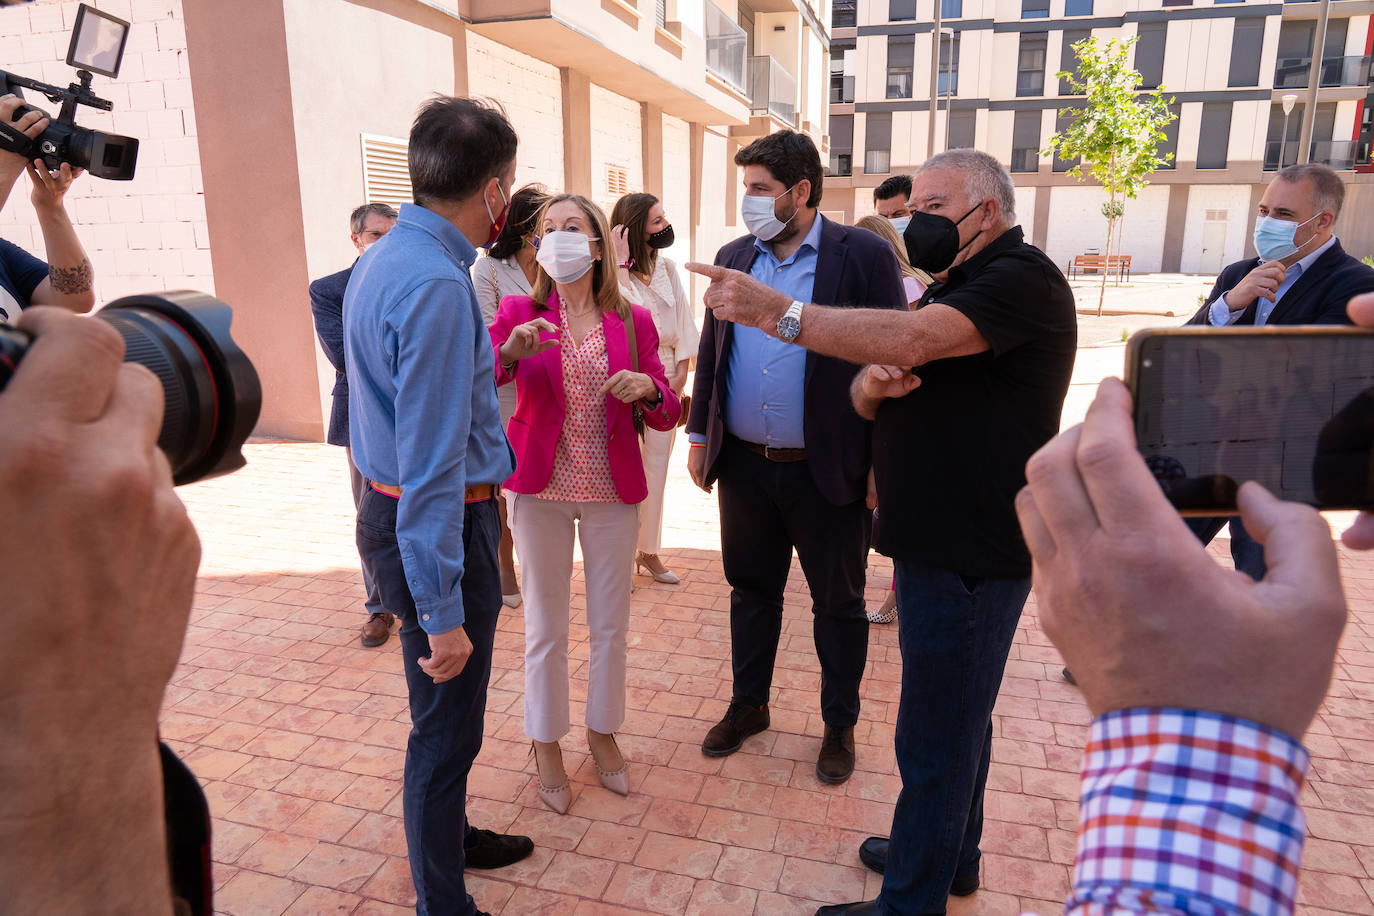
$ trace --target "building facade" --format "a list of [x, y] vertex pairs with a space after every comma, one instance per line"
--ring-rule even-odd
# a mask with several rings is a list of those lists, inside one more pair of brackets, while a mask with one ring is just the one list
[[[94, 264], [101, 302], [132, 292], [188, 287], [215, 293], [235, 308], [234, 332], [262, 376], [265, 400], [259, 434], [322, 440], [333, 372], [317, 348], [306, 291], [310, 280], [345, 268], [355, 256], [347, 236], [348, 213], [363, 201], [407, 202], [406, 137], [416, 109], [436, 93], [491, 97], [503, 104], [520, 137], [517, 181], [584, 194], [608, 209], [623, 192], [646, 190], [659, 196], [678, 231], [671, 258], [711, 260], [719, 245], [740, 234], [735, 151], [753, 139], [786, 126], [810, 133], [826, 157], [829, 0], [256, 0], [248, 4], [206, 0], [94, 0], [94, 5], [133, 23], [119, 79], [97, 79], [95, 91], [115, 104], [112, 114], [83, 108], [78, 124], [141, 138], [138, 173], [131, 183], [82, 179], [69, 193], [69, 209]], [[77, 1], [39, 0], [0, 10], [0, 68], [64, 86], [75, 77], [63, 62]], [[42, 241], [21, 186], [0, 215], [0, 235], [42, 256]]]
[[[1164, 149], [1175, 157], [1137, 198], [1126, 203], [1121, 253], [1133, 256], [1133, 270], [1215, 274], [1221, 266], [1254, 252], [1249, 242], [1257, 199], [1280, 161], [1296, 162], [1320, 3], [1209, 0], [834, 0], [830, 92], [830, 168], [824, 209], [850, 220], [873, 210], [872, 189], [890, 175], [910, 170], [925, 160], [933, 127], [935, 151], [963, 146], [984, 150], [1008, 165], [1017, 186], [1017, 216], [1033, 240], [1062, 265], [1078, 253], [1105, 250], [1106, 223], [1099, 210], [1104, 193], [1091, 177], [1079, 182], [1064, 173], [1074, 164], [1040, 154], [1076, 99], [1056, 72], [1074, 69], [1072, 43], [1093, 34], [1100, 40], [1137, 37], [1132, 60], [1145, 88], [1162, 87], [1178, 117], [1168, 128]], [[1347, 205], [1336, 230], [1356, 257], [1374, 253], [1374, 225], [1358, 216], [1374, 199], [1370, 162], [1372, 3], [1367, 0], [1331, 0], [1322, 55], [1309, 158], [1340, 170], [1347, 183]], [[940, 33], [934, 32], [935, 3], [940, 2]]]

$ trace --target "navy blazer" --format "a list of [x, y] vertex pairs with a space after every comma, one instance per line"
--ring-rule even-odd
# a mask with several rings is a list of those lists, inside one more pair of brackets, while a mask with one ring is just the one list
[[[808, 464], [819, 491], [834, 505], [846, 505], [866, 496], [871, 457], [872, 424], [856, 415], [850, 397], [850, 385], [860, 366], [840, 359], [807, 352], [805, 368], [803, 422]], [[896, 257], [889, 244], [874, 233], [825, 220], [822, 227], [811, 302], [821, 305], [905, 309], [908, 305]], [[717, 479], [716, 466], [725, 435], [724, 411], [727, 362], [734, 324], [720, 320], [707, 310], [700, 339], [688, 432], [706, 436], [706, 482]], [[748, 273], [758, 253], [752, 236], [744, 236], [725, 245], [717, 254], [715, 264]]]
[[[1361, 293], [1374, 291], [1374, 270], [1345, 252], [1337, 241], [1304, 271], [1278, 302], [1267, 320], [1267, 325], [1347, 325], [1351, 323], [1345, 308], [1350, 298]], [[1218, 298], [1238, 285], [1244, 277], [1260, 263], [1259, 258], [1251, 258], [1231, 264], [1224, 268], [1202, 308], [1189, 320], [1188, 324], [1208, 324], [1208, 311]], [[1235, 325], [1254, 325], [1257, 313], [1258, 299], [1243, 311]]]
[[345, 355], [343, 339], [342, 307], [345, 291], [356, 260], [353, 266], [312, 282], [309, 288], [312, 313], [318, 338], [325, 354], [336, 371], [336, 380], [331, 392], [333, 400], [327, 435], [328, 444], [349, 446], [348, 387], [345, 368]]

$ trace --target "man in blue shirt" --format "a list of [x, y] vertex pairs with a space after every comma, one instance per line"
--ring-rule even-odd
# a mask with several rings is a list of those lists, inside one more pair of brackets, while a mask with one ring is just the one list
[[[847, 781], [854, 768], [854, 738], [868, 639], [863, 593], [871, 516], [865, 502], [870, 461], [871, 425], [856, 414], [847, 395], [857, 364], [812, 354], [791, 343], [784, 330], [797, 320], [791, 310], [777, 325], [782, 339], [708, 315], [703, 328], [689, 425], [689, 470], [696, 484], [708, 489], [718, 479], [723, 567], [731, 589], [733, 695], [725, 716], [707, 735], [701, 747], [707, 756], [724, 756], [738, 750], [746, 738], [767, 728], [772, 676], [781, 630], [784, 591], [794, 546], [812, 594], [815, 644], [821, 667], [821, 712], [825, 726], [816, 768], [818, 779], [830, 784]], [[802, 302], [904, 308], [906, 304], [894, 251], [876, 235], [826, 221], [817, 211], [823, 189], [820, 155], [807, 135], [781, 130], [746, 147], [734, 158], [744, 178], [743, 218], [751, 234], [722, 247], [715, 263], [743, 271], [793, 300], [798, 313]]]
[[369, 485], [358, 506], [358, 551], [379, 592], [384, 608], [401, 619], [400, 637], [412, 719], [404, 773], [403, 808], [409, 858], [420, 916], [470, 916], [478, 911], [464, 884], [463, 867], [496, 867], [520, 860], [532, 851], [531, 840], [472, 829], [465, 816], [466, 779], [480, 747], [497, 614], [502, 605], [498, 561], [498, 486], [515, 468], [500, 421], [494, 382], [494, 356], [468, 272], [478, 244], [490, 244], [503, 221], [515, 170], [516, 135], [500, 111], [469, 99], [443, 97], [430, 102], [417, 117], [409, 137], [409, 172], [417, 204], [402, 206], [396, 227], [358, 260], [342, 306], [353, 460]]

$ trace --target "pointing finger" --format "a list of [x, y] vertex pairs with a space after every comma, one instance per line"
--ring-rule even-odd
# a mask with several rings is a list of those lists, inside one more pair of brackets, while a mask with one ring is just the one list
[[687, 270], [706, 277], [713, 282], [724, 280], [733, 272], [729, 269], [724, 267], [697, 262], [689, 262], [684, 266]]

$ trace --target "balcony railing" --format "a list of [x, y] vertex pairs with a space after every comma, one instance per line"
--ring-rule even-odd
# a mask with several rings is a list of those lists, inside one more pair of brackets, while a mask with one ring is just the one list
[[749, 58], [749, 93], [752, 100], [751, 115], [772, 115], [790, 126], [796, 127], [797, 86], [795, 78], [771, 56], [757, 56]]
[[865, 151], [864, 170], [866, 174], [885, 174], [891, 172], [891, 157], [889, 149], [877, 150], [877, 149]]
[[852, 151], [848, 150], [842, 151], [831, 150], [828, 174], [834, 176], [843, 177], [852, 176]]
[[745, 91], [745, 64], [747, 41], [747, 32], [710, 0], [705, 1], [705, 29], [706, 65], [709, 70], [740, 90]]
[[831, 80], [829, 101], [833, 104], [853, 103], [855, 99], [855, 77], [834, 75]]
[[1017, 148], [1012, 151], [1009, 171], [1014, 172], [1037, 172], [1039, 165], [1039, 150], [1035, 148]]
[[[1352, 169], [1358, 160], [1359, 140], [1318, 140], [1312, 142], [1309, 160], [1314, 163], [1324, 164], [1336, 170]], [[1294, 138], [1285, 144], [1280, 140], [1271, 140], [1266, 143], [1264, 169], [1270, 171], [1278, 169], [1281, 149], [1285, 167], [1297, 163], [1300, 142]]]
[[857, 23], [857, 0], [834, 0], [832, 7], [832, 28], [838, 28], [856, 27]]
[[[1322, 60], [1319, 78], [1319, 87], [1325, 88], [1340, 87], [1359, 87], [1369, 85], [1371, 62], [1370, 56], [1346, 56], [1342, 57], [1327, 57]], [[1279, 89], [1296, 89], [1307, 88], [1312, 57], [1308, 56], [1295, 58], [1279, 58], [1276, 63], [1274, 88]]]
[[886, 98], [890, 99], [897, 98], [911, 98], [913, 93], [914, 75], [912, 69], [894, 69], [887, 72], [886, 83]]

